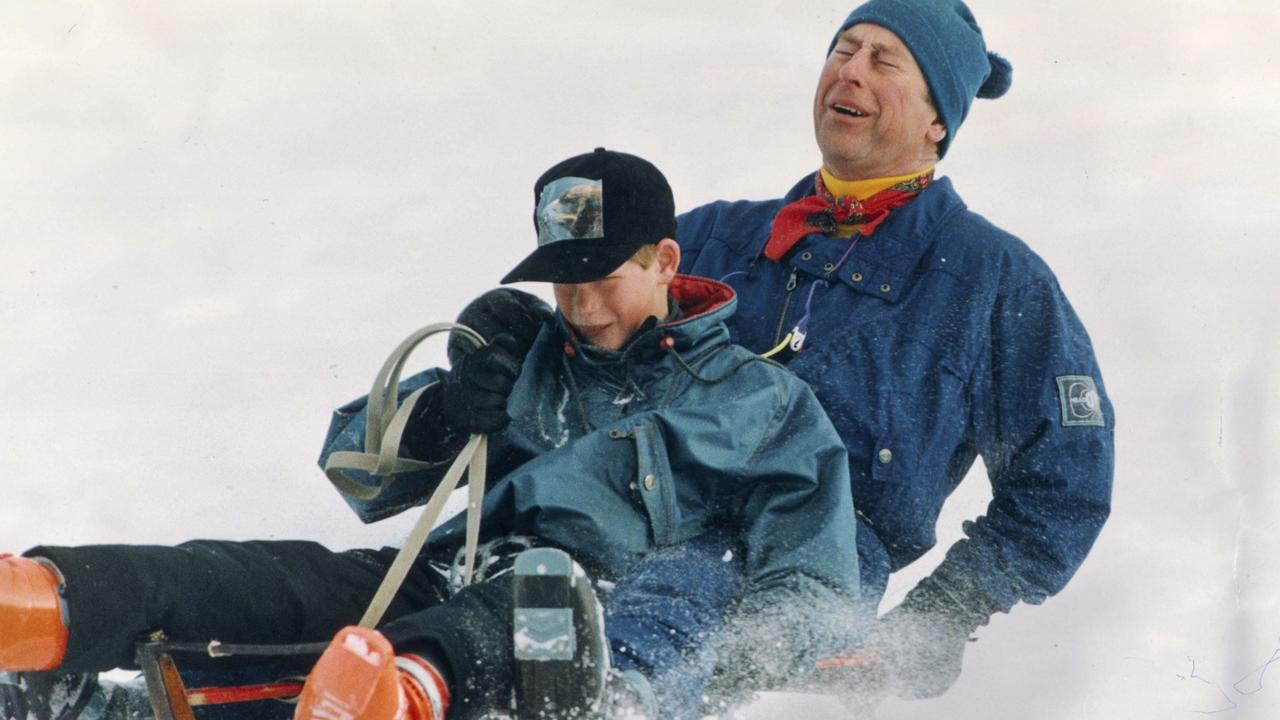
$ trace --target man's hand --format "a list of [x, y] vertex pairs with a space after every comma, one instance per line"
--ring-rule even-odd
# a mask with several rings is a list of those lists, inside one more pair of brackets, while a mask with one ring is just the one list
[[462, 357], [453, 367], [443, 381], [440, 393], [440, 418], [447, 430], [465, 434], [487, 434], [503, 429], [511, 420], [506, 411], [507, 402], [520, 372], [525, 348], [521, 348], [518, 341], [509, 334], [501, 333], [492, 338], [489, 344]]
[[[522, 362], [542, 326], [551, 320], [553, 312], [549, 305], [534, 295], [509, 288], [498, 288], [484, 293], [466, 306], [458, 316], [457, 322], [473, 329], [488, 341], [492, 341], [498, 334], [509, 334], [515, 341], [515, 356]], [[460, 333], [455, 332], [450, 335], [447, 351], [450, 364], [456, 367], [465, 356], [476, 350], [475, 343]]]
[[878, 651], [889, 675], [888, 684], [895, 695], [907, 699], [930, 698], [939, 696], [952, 686], [959, 675], [963, 656], [969, 633], [967, 629], [953, 622], [944, 614], [931, 614], [900, 606], [885, 615], [874, 628], [867, 644]]
[[867, 649], [878, 652], [888, 671], [890, 689], [897, 696], [906, 699], [930, 698], [940, 696], [954, 684], [961, 671], [962, 660], [970, 635], [999, 609], [979, 591], [954, 571], [948, 572], [941, 568], [910, 591], [902, 603], [882, 617], [873, 628], [866, 642]]

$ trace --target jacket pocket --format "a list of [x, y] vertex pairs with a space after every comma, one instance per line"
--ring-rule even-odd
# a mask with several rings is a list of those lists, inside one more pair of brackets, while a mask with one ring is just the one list
[[636, 460], [636, 471], [629, 487], [638, 497], [647, 515], [654, 545], [660, 547], [672, 544], [675, 540], [676, 530], [679, 525], [676, 491], [664, 437], [653, 422], [644, 422], [625, 430], [611, 431], [612, 436], [629, 438], [634, 445]]
[[918, 458], [920, 437], [910, 410], [914, 403], [909, 394], [881, 388], [877, 395], [876, 424], [868, 456], [862, 460], [867, 486], [862, 494], [862, 504], [857, 509], [872, 526], [881, 530], [900, 525], [904, 519], [913, 515], [914, 491], [917, 487]]

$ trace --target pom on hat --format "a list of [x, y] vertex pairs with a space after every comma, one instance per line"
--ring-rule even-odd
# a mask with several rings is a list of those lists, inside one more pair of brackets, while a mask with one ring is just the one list
[[975, 94], [978, 98], [993, 99], [1001, 97], [1010, 89], [1012, 80], [1012, 70], [1011, 63], [1003, 57], [993, 52], [987, 52], [991, 68], [990, 74]]

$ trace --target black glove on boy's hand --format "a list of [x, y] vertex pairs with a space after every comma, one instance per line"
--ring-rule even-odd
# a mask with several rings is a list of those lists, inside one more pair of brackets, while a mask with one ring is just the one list
[[[522, 362], [542, 326], [550, 322], [553, 312], [549, 305], [534, 295], [510, 288], [498, 288], [484, 293], [468, 304], [458, 316], [457, 322], [474, 330], [488, 341], [500, 334], [509, 334], [515, 341], [515, 357]], [[460, 333], [456, 332], [450, 334], [447, 350], [450, 365], [457, 367], [462, 358], [476, 349], [475, 343]]]
[[443, 380], [440, 392], [440, 419], [445, 429], [462, 434], [491, 433], [503, 429], [511, 420], [506, 411], [507, 403], [521, 369], [522, 357], [517, 340], [507, 333], [494, 336], [489, 344], [462, 357]]
[[408, 457], [431, 462], [445, 461], [462, 449], [468, 435], [475, 433], [490, 433], [504, 428], [509, 422], [506, 404], [527, 353], [542, 327], [552, 319], [554, 313], [545, 302], [531, 294], [508, 288], [499, 288], [487, 292], [469, 303], [458, 316], [457, 322], [473, 329], [490, 343], [481, 349], [467, 336], [455, 331], [450, 334], [447, 351], [452, 368], [437, 387], [429, 389], [414, 409], [404, 433], [403, 450]]

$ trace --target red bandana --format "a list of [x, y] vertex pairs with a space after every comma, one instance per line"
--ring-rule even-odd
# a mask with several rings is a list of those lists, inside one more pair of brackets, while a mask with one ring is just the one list
[[820, 172], [816, 174], [816, 194], [804, 197], [783, 207], [774, 218], [770, 236], [763, 252], [770, 260], [778, 261], [804, 236], [814, 232], [832, 233], [841, 225], [861, 225], [858, 233], [869, 237], [892, 210], [907, 203], [931, 182], [933, 174], [932, 169], [921, 175], [894, 185], [859, 201], [850, 196], [835, 198], [827, 191]]

